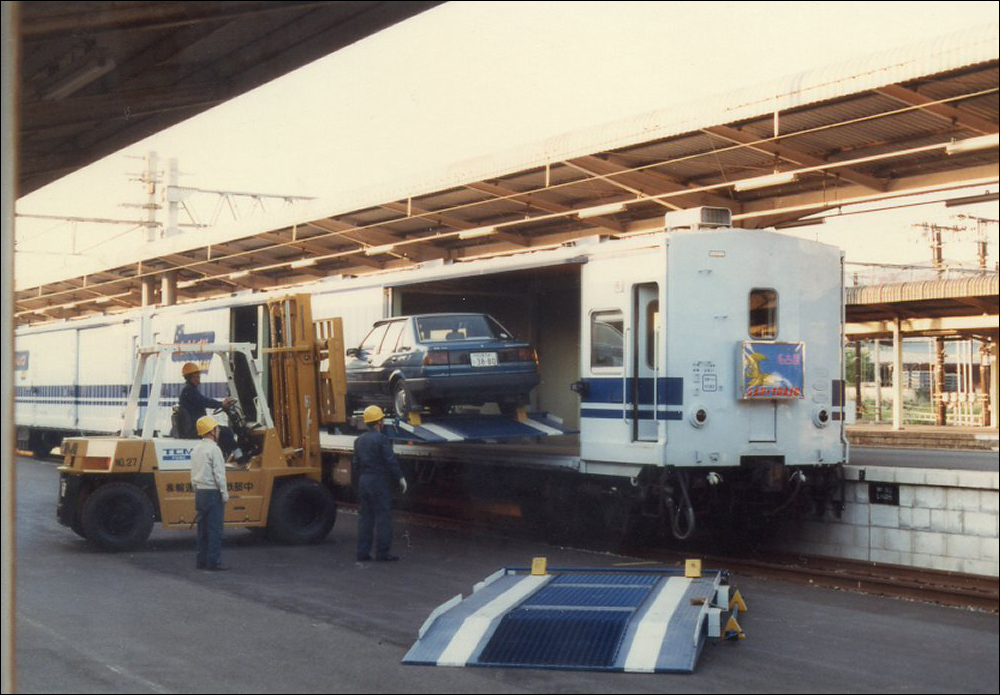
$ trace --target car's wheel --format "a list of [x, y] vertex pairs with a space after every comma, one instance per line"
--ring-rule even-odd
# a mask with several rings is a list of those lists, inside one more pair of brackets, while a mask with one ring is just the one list
[[131, 550], [143, 544], [149, 536], [153, 528], [155, 512], [151, 501], [144, 491], [134, 485], [127, 483], [109, 483], [99, 487], [88, 497], [81, 514], [83, 536], [92, 541], [103, 549], [114, 551], [122, 551]]
[[326, 487], [311, 479], [299, 478], [287, 482], [279, 488], [272, 499], [267, 527], [268, 535], [271, 539], [284, 543], [296, 545], [318, 543], [325, 539], [335, 524], [337, 512], [337, 506], [332, 494]]
[[396, 417], [404, 421], [409, 418], [409, 414], [414, 408], [414, 402], [408, 386], [404, 379], [400, 378], [393, 382], [392, 389], [392, 401], [393, 411]]

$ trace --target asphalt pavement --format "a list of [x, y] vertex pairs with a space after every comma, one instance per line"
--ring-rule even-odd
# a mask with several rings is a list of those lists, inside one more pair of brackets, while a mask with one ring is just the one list
[[546, 555], [551, 565], [606, 566], [634, 562], [632, 558], [556, 547], [533, 541], [437, 528], [399, 520], [393, 550], [403, 556], [399, 563], [355, 563], [354, 558], [356, 516], [342, 512], [328, 541], [315, 546], [289, 547], [260, 540], [243, 530], [226, 531], [222, 559], [234, 569], [218, 574], [194, 569], [194, 532], [156, 529], [148, 545], [133, 553], [110, 554], [99, 551], [56, 522], [57, 465], [17, 458], [16, 678], [19, 692], [469, 692], [888, 692], [997, 692], [1000, 619], [994, 615], [761, 579], [734, 578], [750, 608], [740, 620], [749, 637], [745, 641], [707, 645], [694, 675], [651, 675], [512, 669], [408, 667], [399, 663], [431, 609], [504, 566], [529, 564], [533, 556]]

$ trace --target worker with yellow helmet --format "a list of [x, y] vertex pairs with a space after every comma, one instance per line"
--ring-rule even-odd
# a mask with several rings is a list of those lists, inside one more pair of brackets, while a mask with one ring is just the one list
[[223, 533], [225, 505], [229, 499], [224, 456], [218, 445], [220, 429], [218, 422], [210, 414], [197, 419], [196, 429], [200, 439], [192, 451], [191, 464], [191, 481], [195, 494], [195, 503], [197, 515], [197, 549], [196, 568], [217, 571], [229, 569], [221, 561], [221, 545]]
[[[228, 395], [222, 402], [204, 395], [199, 390], [202, 368], [194, 362], [187, 362], [182, 368], [182, 375], [186, 382], [180, 393], [179, 400], [179, 405], [187, 414], [189, 423], [195, 423], [207, 414], [207, 408], [221, 409], [226, 410], [236, 401]], [[226, 455], [234, 454], [236, 458], [240, 458], [242, 454], [237, 447], [236, 438], [232, 430], [228, 427], [220, 427], [218, 442]]]
[[407, 491], [407, 483], [393, 450], [392, 440], [382, 431], [384, 414], [381, 408], [375, 405], [371, 405], [364, 409], [363, 420], [370, 429], [355, 439], [353, 464], [358, 472], [359, 520], [356, 560], [363, 562], [372, 560], [371, 551], [373, 536], [375, 532], [375, 561], [394, 561], [400, 558], [390, 553], [392, 539], [391, 516], [391, 484], [397, 481], [403, 493]]

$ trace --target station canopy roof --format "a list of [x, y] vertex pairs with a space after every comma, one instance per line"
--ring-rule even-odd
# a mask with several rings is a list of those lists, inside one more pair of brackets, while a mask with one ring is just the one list
[[21, 324], [139, 305], [142, 280], [175, 276], [180, 301], [243, 290], [277, 288], [333, 275], [358, 275], [431, 261], [451, 263], [536, 250], [590, 235], [626, 236], [659, 230], [666, 211], [707, 205], [729, 207], [736, 226], [751, 228], [792, 226], [850, 204], [888, 201], [912, 194], [933, 193], [953, 204], [996, 198], [995, 194], [971, 197], [959, 189], [984, 188], [998, 182], [998, 31], [996, 24], [932, 42], [778, 80], [677, 109], [659, 111], [460, 164], [417, 180], [392, 182], [378, 188], [325, 199], [321, 205], [301, 206], [207, 245], [191, 233], [164, 240], [149, 257], [100, 272], [17, 291], [15, 315]]
[[19, 197], [118, 150], [427, 9], [440, 2], [316, 1], [287, 0], [215, 2], [20, 2], [17, 8], [19, 47]]

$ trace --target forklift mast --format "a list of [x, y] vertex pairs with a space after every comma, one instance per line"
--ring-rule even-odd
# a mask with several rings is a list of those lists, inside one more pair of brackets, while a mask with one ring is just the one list
[[263, 352], [269, 355], [275, 426], [282, 449], [302, 450], [301, 466], [318, 467], [321, 463], [319, 436], [320, 427], [345, 422], [347, 417], [345, 401], [346, 381], [342, 319], [338, 318], [313, 321], [310, 295], [296, 294], [270, 300], [268, 306], [272, 345]]

